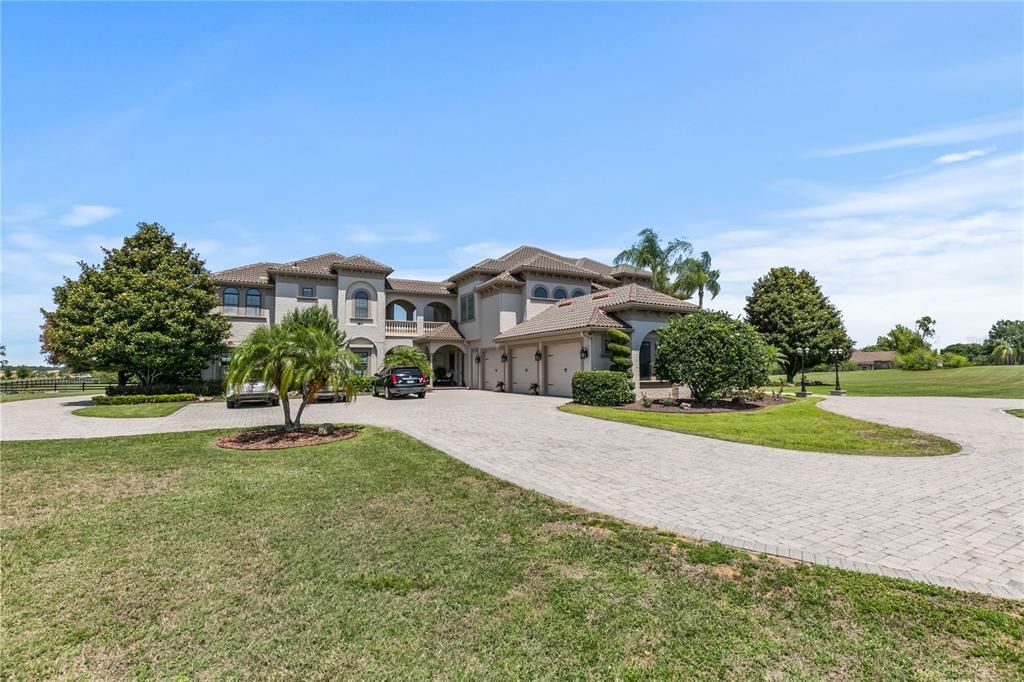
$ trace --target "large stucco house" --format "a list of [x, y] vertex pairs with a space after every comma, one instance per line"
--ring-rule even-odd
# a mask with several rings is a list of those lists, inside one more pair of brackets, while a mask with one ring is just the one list
[[[232, 322], [231, 345], [236, 344], [255, 328], [275, 323], [290, 311], [309, 306], [325, 306], [333, 312], [368, 373], [376, 373], [390, 348], [415, 345], [427, 353], [438, 376], [446, 376], [457, 385], [494, 391], [501, 381], [508, 392], [571, 396], [571, 377], [576, 371], [611, 367], [604, 340], [609, 329], [619, 329], [631, 335], [635, 383], [651, 378], [658, 331], [671, 315], [693, 311], [697, 306], [650, 289], [651, 273], [627, 265], [612, 266], [585, 258], [570, 258], [524, 245], [500, 257], [484, 260], [440, 282], [393, 278], [391, 267], [366, 257], [330, 253], [286, 263], [257, 263], [214, 273], [222, 303], [221, 310]], [[220, 378], [229, 355], [210, 365], [208, 378]]]

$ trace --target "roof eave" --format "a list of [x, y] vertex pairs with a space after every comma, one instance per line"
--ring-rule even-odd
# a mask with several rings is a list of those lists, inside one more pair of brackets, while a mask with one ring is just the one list
[[604, 331], [610, 329], [621, 329], [625, 330], [632, 329], [630, 325], [623, 323], [613, 326], [606, 326], [586, 325], [578, 327], [572, 327], [561, 329], [544, 331], [504, 337], [500, 334], [492, 339], [496, 342], [503, 342], [524, 339], [537, 338], [551, 336], [555, 336], [579, 332], [583, 332]]

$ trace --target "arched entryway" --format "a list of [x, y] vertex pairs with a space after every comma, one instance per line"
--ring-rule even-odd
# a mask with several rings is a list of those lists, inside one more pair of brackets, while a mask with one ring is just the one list
[[432, 302], [426, 306], [423, 313], [425, 321], [430, 322], [448, 322], [452, 321], [452, 311], [446, 304], [439, 302]]
[[432, 354], [431, 365], [434, 371], [434, 385], [439, 386], [465, 386], [465, 355], [462, 349], [452, 344], [445, 344], [435, 349]]

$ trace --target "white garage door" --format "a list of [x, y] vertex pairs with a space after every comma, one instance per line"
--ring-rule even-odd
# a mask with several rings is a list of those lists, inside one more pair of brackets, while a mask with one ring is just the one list
[[512, 365], [511, 371], [512, 375], [512, 393], [528, 393], [531, 385], [538, 382], [538, 364], [535, 356], [536, 346], [512, 347], [510, 354]]
[[492, 391], [495, 390], [497, 383], [502, 380], [503, 365], [500, 361], [500, 352], [493, 350], [485, 351], [481, 354], [482, 358], [481, 366], [483, 389]]
[[555, 344], [547, 347], [547, 395], [571, 397], [572, 393], [571, 382], [573, 374], [580, 370], [579, 344], [574, 342], [560, 344]]

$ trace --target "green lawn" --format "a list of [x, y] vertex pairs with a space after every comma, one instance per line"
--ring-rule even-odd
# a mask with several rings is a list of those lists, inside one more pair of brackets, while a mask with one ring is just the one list
[[[854, 396], [936, 396], [1002, 398], [1024, 398], [1024, 365], [1010, 366], [983, 366], [954, 369], [938, 369], [926, 371], [880, 370], [840, 372], [841, 387]], [[807, 381], [817, 380], [824, 382], [825, 386], [808, 386], [808, 390], [820, 394], [828, 394], [834, 387], [835, 373], [808, 373]], [[794, 383], [799, 386], [800, 377], [797, 373]], [[781, 377], [777, 376], [772, 378], [777, 384]]]
[[820, 409], [815, 404], [820, 400], [812, 398], [749, 412], [699, 414], [662, 413], [568, 404], [559, 409], [575, 414], [724, 440], [796, 450], [844, 454], [917, 456], [950, 454], [960, 449], [957, 444], [939, 437], [909, 429], [892, 427], [850, 418]]
[[87, 406], [74, 410], [72, 414], [84, 417], [127, 418], [141, 418], [164, 417], [172, 414], [190, 403], [185, 401], [183, 402], [148, 403], [124, 405], [95, 405]]
[[3, 515], [4, 576], [0, 678], [216, 678], [477, 679], [1013, 679], [1024, 667], [1024, 603], [875, 576], [758, 557], [589, 514], [499, 481], [401, 434], [369, 427], [356, 439], [312, 448], [266, 452], [220, 450], [211, 444], [223, 431], [91, 440], [5, 443], [0, 508]]
[[1014, 416], [1024, 418], [1024, 409], [1011, 409], [1005, 411]]
[[0, 403], [47, 398], [62, 397], [88, 397], [104, 391], [104, 388], [88, 388], [83, 392], [80, 387], [76, 389], [40, 392], [8, 393], [0, 393]]

